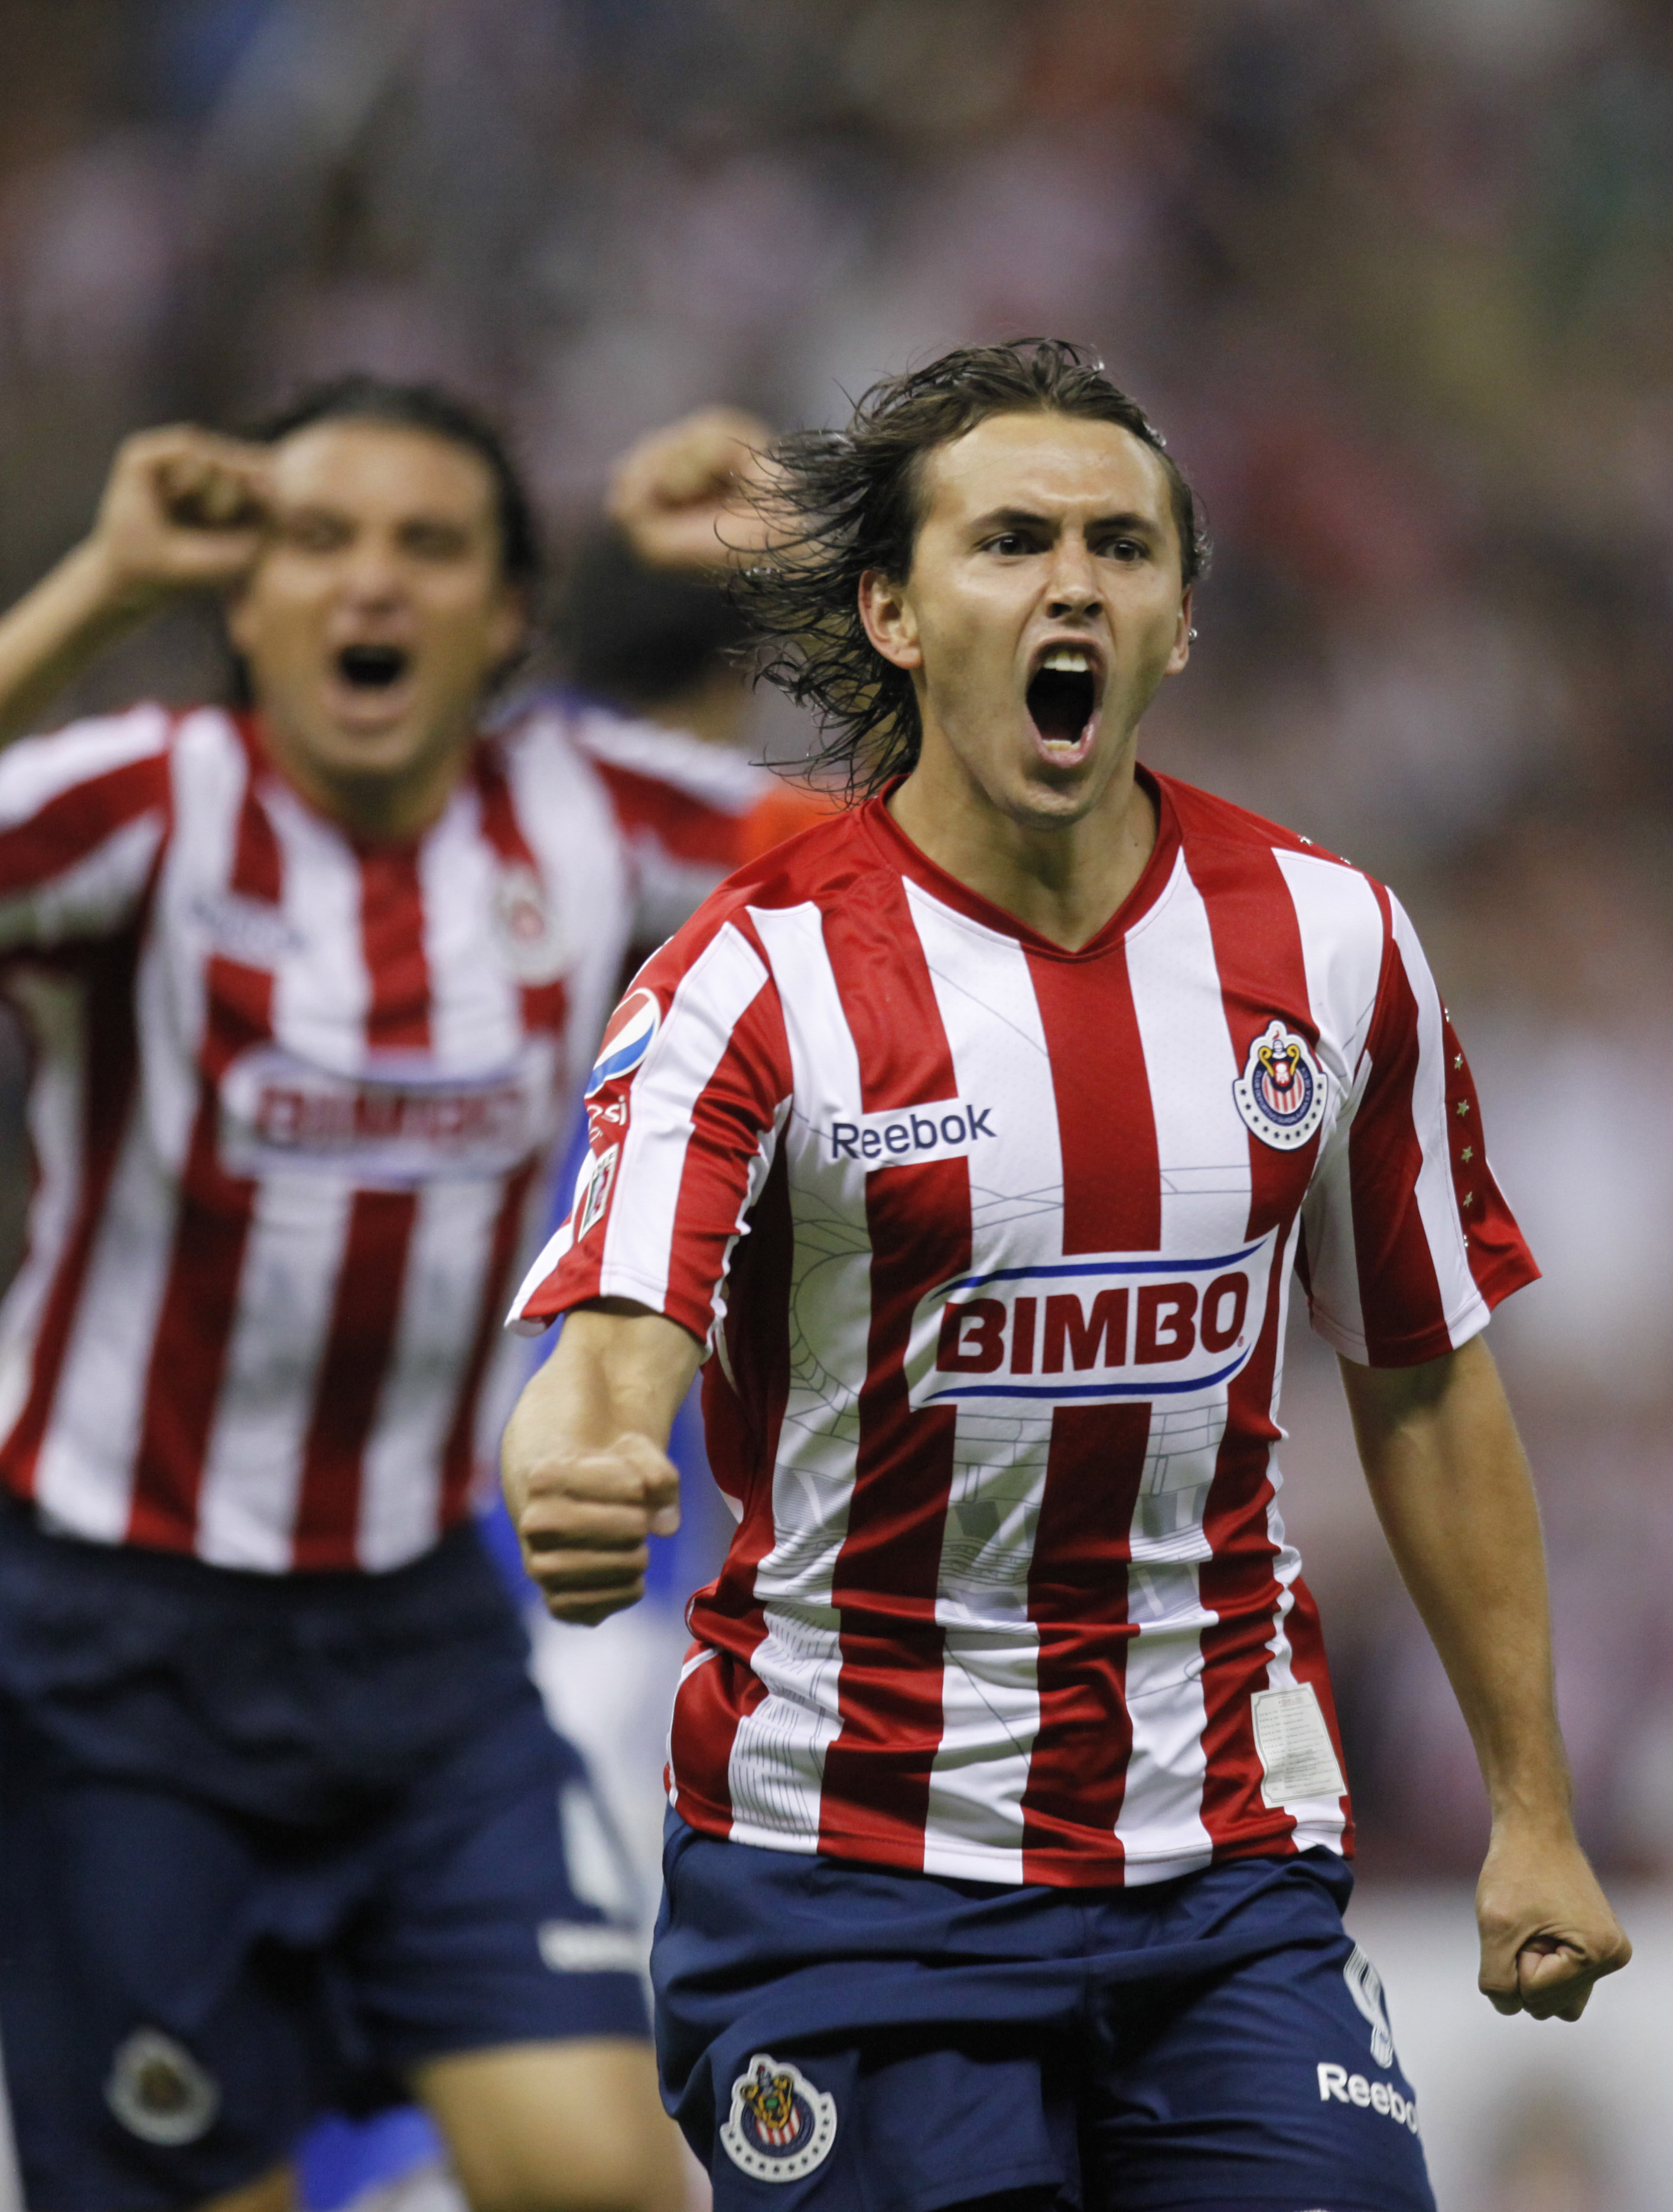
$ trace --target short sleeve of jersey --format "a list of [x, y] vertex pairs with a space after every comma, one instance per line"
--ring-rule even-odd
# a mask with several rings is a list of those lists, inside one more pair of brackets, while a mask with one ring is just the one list
[[524, 1281], [509, 1316], [510, 1326], [532, 1334], [571, 1307], [599, 1297], [625, 1297], [670, 1317], [706, 1344], [722, 1316], [729, 1255], [766, 1179], [791, 1089], [787, 1039], [767, 964], [746, 919], [700, 917], [643, 968], [608, 1024], [587, 1088], [588, 1143], [569, 1213]]
[[1351, 1096], [1321, 1157], [1304, 1206], [1301, 1266], [1314, 1327], [1341, 1354], [1373, 1368], [1414, 1364], [1453, 1350], [1482, 1329], [1500, 1300], [1537, 1278], [1539, 1272], [1488, 1167], [1474, 1081], [1411, 924], [1397, 900], [1379, 890], [1385, 940], [1379, 983]]
[[142, 902], [167, 827], [169, 798], [167, 741], [171, 719], [162, 708], [147, 706], [121, 716], [87, 721], [53, 734], [19, 741], [0, 754], [0, 950], [45, 949], [115, 934], [130, 921]]

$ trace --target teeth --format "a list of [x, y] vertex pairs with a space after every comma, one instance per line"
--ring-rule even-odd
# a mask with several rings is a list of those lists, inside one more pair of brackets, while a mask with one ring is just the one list
[[1043, 669], [1063, 672], [1091, 673], [1090, 657], [1082, 651], [1069, 648], [1056, 648], [1048, 653], [1041, 664]]

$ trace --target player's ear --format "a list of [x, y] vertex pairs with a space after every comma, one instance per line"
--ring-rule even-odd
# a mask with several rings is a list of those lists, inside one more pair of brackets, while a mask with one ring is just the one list
[[502, 582], [488, 618], [489, 664], [496, 669], [509, 667], [519, 656], [527, 641], [531, 623], [531, 611], [527, 592], [508, 580]]
[[1180, 672], [1188, 663], [1191, 642], [1196, 634], [1191, 623], [1192, 587], [1187, 586], [1182, 597], [1177, 618], [1174, 638], [1164, 673], [1170, 676]]
[[915, 616], [905, 587], [876, 568], [864, 572], [858, 584], [858, 609], [870, 641], [882, 657], [898, 667], [909, 671], [922, 666], [922, 654]]

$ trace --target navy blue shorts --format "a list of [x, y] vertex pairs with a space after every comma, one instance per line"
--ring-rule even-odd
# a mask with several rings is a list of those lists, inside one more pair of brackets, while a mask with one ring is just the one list
[[1332, 1853], [1233, 1863], [1152, 1887], [1079, 1891], [941, 1880], [709, 1839], [670, 1814], [664, 1856], [665, 1894], [652, 1964], [664, 2099], [712, 2177], [717, 2212], [930, 2212], [1014, 2191], [1044, 2212], [1433, 2212], [1414, 2100], [1397, 2063], [1377, 1974], [1342, 1925], [1352, 1875]]
[[387, 1576], [264, 1577], [52, 1538], [11, 1510], [0, 1515], [0, 2032], [27, 2203], [46, 2212], [163, 2212], [239, 2186], [284, 2158], [321, 2106], [365, 2112], [401, 2098], [412, 2069], [435, 2057], [511, 2043], [650, 2033], [631, 1930], [576, 1893], [565, 1856], [566, 1823], [595, 1822], [580, 1756], [552, 1732], [528, 1675], [524, 1629], [472, 1530], [460, 1530], [417, 1565]]

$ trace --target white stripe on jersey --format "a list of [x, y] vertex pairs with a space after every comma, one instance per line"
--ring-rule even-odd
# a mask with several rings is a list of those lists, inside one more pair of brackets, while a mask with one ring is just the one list
[[570, 1005], [566, 1035], [569, 1054], [560, 1073], [561, 1095], [569, 1098], [588, 1073], [595, 1044], [604, 1027], [627, 952], [633, 919], [632, 873], [615, 815], [598, 777], [567, 743], [518, 745], [508, 757], [508, 779], [517, 817], [529, 847], [536, 856], [563, 940], [577, 954], [564, 979]]
[[424, 948], [430, 991], [430, 1054], [441, 1068], [491, 1068], [508, 1066], [518, 1057], [523, 1041], [519, 987], [505, 963], [496, 957], [491, 934], [498, 872], [494, 854], [482, 833], [481, 803], [475, 790], [457, 790], [441, 818], [420, 848], [418, 860]]
[[732, 1030], [767, 981], [767, 971], [743, 935], [729, 922], [715, 936], [678, 986], [673, 1006], [633, 1079], [632, 1111], [620, 1172], [633, 1174], [636, 1200], [632, 1207], [612, 1209], [608, 1220], [599, 1296], [634, 1298], [659, 1310], [666, 1295], [670, 1251], [694, 1109], [730, 1045]]
[[[1365, 1350], [1349, 1176], [1331, 1168], [1344, 1168], [1355, 1106], [1371, 1071], [1363, 1054], [1379, 983], [1383, 934], [1380, 911], [1369, 882], [1355, 870], [1314, 856], [1280, 850], [1274, 853], [1294, 908], [1300, 932], [1309, 1003], [1320, 1037], [1320, 1056], [1343, 1102], [1321, 1143], [1320, 1162], [1302, 1209], [1317, 1322], [1324, 1322], [1333, 1341]], [[1320, 1292], [1329, 1283], [1334, 1302], [1327, 1314], [1320, 1304]]]
[[767, 1630], [750, 1663], [769, 1693], [737, 1726], [728, 1768], [735, 1839], [778, 1848], [811, 1848], [802, 1838], [818, 1832], [825, 1753], [841, 1729], [838, 1702], [841, 1656], [833, 1598], [835, 1565], [846, 1536], [859, 1442], [859, 1405], [871, 1319], [869, 1265], [819, 1266], [821, 1259], [870, 1254], [864, 1175], [848, 1177], [837, 1214], [816, 1205], [797, 1166], [837, 1116], [855, 1112], [862, 1093], [859, 1062], [826, 948], [817, 906], [749, 910], [773, 970], [801, 1109], [783, 1128], [798, 1273], [791, 1297], [790, 1367], [773, 1483], [774, 1544], [756, 1569], [754, 1589]]
[[1454, 1346], [1463, 1344], [1486, 1325], [1490, 1311], [1475, 1285], [1460, 1220], [1446, 1140], [1449, 1135], [1441, 1005], [1432, 975], [1411, 923], [1400, 902], [1391, 896], [1394, 939], [1417, 1008], [1418, 1062], [1414, 1079], [1412, 1110], [1422, 1159], [1416, 1182], [1417, 1205], [1439, 1285], [1441, 1304]]
[[[1212, 1555], [1203, 1522], [1228, 1408], [1226, 1385], [1179, 1410], [1153, 1403], [1146, 1459], [1131, 1523], [1128, 1614], [1138, 1631], [1128, 1647], [1125, 1682], [1133, 1743], [1117, 1833], [1129, 1854], [1128, 1882], [1165, 1880], [1210, 1860], [1211, 1842], [1200, 1814], [1206, 1771], [1201, 1632], [1216, 1616], [1200, 1601], [1198, 1567]], [[1229, 1203], [1246, 1219], [1251, 1192], [1247, 1128], [1236, 1110], [1233, 1088], [1239, 1072], [1226, 1020], [1207, 910], [1181, 854], [1165, 895], [1128, 936], [1128, 970], [1150, 1094], [1161, 1177], [1161, 1249], [1171, 1256], [1212, 1253], [1224, 1233]]]
[[[924, 1868], [931, 1874], [1016, 1881], [1022, 1880], [1023, 1798], [1040, 1722], [1037, 1628], [1027, 1616], [1028, 1565], [1044, 1494], [1052, 1431], [1051, 1407], [987, 1409], [978, 1401], [958, 1405], [952, 1488], [935, 1608], [944, 1633], [943, 1735], [933, 1765]], [[1049, 1052], [1026, 955], [1016, 939], [988, 930], [950, 909], [906, 879], [906, 889], [952, 1057], [956, 1095], [993, 1105], [994, 1139], [970, 1156], [972, 1277], [1009, 1265], [1044, 1265], [1062, 1257], [1063, 1165]], [[996, 1024], [1007, 1033], [1007, 1049], [997, 1084], [991, 1042]], [[1010, 1750], [994, 1756], [996, 1723]]]
[[256, 1188], [239, 1276], [238, 1304], [205, 1455], [199, 1498], [198, 1554], [214, 1565], [272, 1573], [288, 1570], [314, 1386], [330, 1333], [353, 1193], [322, 1176], [281, 1175], [264, 1177]]

